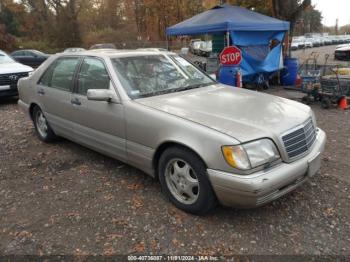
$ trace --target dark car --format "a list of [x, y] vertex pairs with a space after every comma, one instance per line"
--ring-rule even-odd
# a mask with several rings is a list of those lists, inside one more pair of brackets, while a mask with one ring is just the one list
[[336, 49], [334, 55], [336, 60], [341, 60], [350, 61], [350, 43], [349, 45], [345, 45]]
[[96, 44], [91, 46], [90, 49], [90, 50], [97, 49], [116, 49], [116, 46], [112, 43], [104, 43], [102, 44]]
[[46, 54], [37, 50], [19, 50], [15, 51], [10, 54], [16, 61], [21, 63], [25, 65], [32, 66], [30, 67], [36, 68], [40, 66], [40, 65], [50, 56]]

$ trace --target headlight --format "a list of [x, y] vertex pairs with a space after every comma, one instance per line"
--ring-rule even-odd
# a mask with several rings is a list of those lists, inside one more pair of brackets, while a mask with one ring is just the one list
[[234, 146], [226, 146], [222, 147], [224, 157], [228, 164], [235, 168], [243, 170], [248, 170], [269, 163], [273, 162], [279, 159], [280, 155], [276, 147], [273, 142], [269, 139], [262, 139], [259, 140], [240, 145]]

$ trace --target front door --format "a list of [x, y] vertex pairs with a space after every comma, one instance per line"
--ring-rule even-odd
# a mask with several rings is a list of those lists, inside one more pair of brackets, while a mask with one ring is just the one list
[[82, 62], [79, 73], [77, 75], [77, 85], [72, 97], [72, 104], [74, 108], [73, 119], [74, 117], [74, 129], [75, 135], [79, 143], [83, 144], [101, 152], [124, 161], [126, 160], [126, 149], [124, 111], [123, 105], [118, 103], [101, 101], [92, 101], [87, 99], [87, 90], [92, 89], [110, 89], [115, 92], [110, 79], [107, 69], [103, 60], [99, 58], [91, 57], [86, 57]]

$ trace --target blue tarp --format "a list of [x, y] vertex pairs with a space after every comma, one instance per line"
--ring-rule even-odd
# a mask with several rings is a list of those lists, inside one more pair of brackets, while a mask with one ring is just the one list
[[290, 26], [289, 22], [283, 21], [254, 12], [241, 7], [225, 4], [221, 6], [217, 6], [212, 9], [208, 10], [182, 22], [168, 28], [166, 31], [168, 36], [181, 35], [194, 35], [226, 32], [229, 31], [288, 31]]
[[[257, 32], [235, 31], [231, 33], [231, 41], [242, 50], [242, 62], [240, 66], [242, 70], [243, 80], [245, 82], [261, 82], [266, 81], [270, 74], [282, 68], [281, 58], [282, 54], [282, 44], [285, 33], [284, 31], [277, 31], [273, 32], [269, 31], [265, 32]], [[271, 41], [275, 42], [273, 48]]]
[[[226, 4], [221, 6], [217, 6], [171, 27], [167, 28], [167, 36], [182, 35], [219, 34], [230, 32], [231, 42], [242, 50], [242, 55], [243, 59], [240, 66], [242, 70], [245, 82], [256, 82], [267, 78], [271, 73], [281, 69], [281, 63], [282, 45], [283, 39], [290, 26], [289, 22], [283, 21], [254, 12], [241, 7]], [[271, 45], [273, 41], [275, 45]]]

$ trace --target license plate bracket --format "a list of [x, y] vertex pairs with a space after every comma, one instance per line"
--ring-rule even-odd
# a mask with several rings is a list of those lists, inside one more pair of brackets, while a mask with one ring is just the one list
[[0, 86], [0, 91], [9, 90], [11, 88], [10, 85], [3, 85], [5, 86]]
[[308, 175], [309, 177], [313, 177], [319, 170], [321, 166], [321, 155], [322, 154], [318, 153], [313, 158], [308, 161]]

